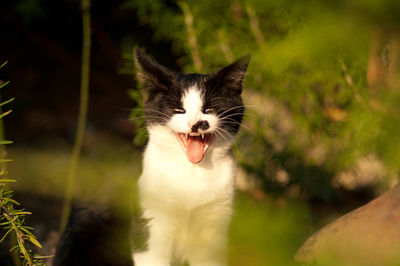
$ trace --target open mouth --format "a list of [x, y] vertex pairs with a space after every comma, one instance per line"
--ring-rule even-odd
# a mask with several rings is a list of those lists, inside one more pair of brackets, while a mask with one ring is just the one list
[[204, 155], [208, 148], [210, 144], [212, 138], [211, 134], [201, 134], [196, 132], [192, 132], [188, 134], [182, 133], [178, 133], [178, 139], [189, 161], [193, 163], [193, 164], [198, 163], [203, 159]]

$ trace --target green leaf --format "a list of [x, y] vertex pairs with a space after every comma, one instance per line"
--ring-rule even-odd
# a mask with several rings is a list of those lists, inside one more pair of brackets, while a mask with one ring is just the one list
[[20, 205], [18, 202], [10, 198], [6, 198], [2, 200], [6, 203], [11, 202], [16, 205]]
[[4, 67], [8, 62], [9, 61], [5, 61], [4, 63], [0, 65], [0, 68]]
[[7, 236], [12, 230], [12, 228], [8, 230], [0, 240], [0, 243], [2, 243]]
[[11, 252], [13, 252], [19, 249], [19, 247], [20, 246], [16, 245], [9, 250]]
[[137, 102], [141, 102], [142, 100], [142, 95], [140, 91], [138, 90], [130, 89], [128, 92], [129, 96], [134, 100]]
[[18, 245], [20, 250], [20, 253], [25, 254], [23, 255], [28, 254], [28, 252], [25, 247], [23, 243], [17, 238]]
[[31, 228], [25, 227], [20, 227], [21, 230], [30, 236], [35, 238], [35, 237], [31, 231], [30, 232], [30, 228], [32, 230]]
[[40, 248], [42, 248], [42, 245], [37, 241], [38, 240], [33, 237], [29, 235], [28, 237], [29, 241], [35, 245], [36, 246]]
[[13, 141], [7, 140], [0, 140], [0, 145], [11, 144], [13, 143]]
[[14, 98], [16, 97], [14, 97], [10, 99], [1, 103], [0, 102], [0, 106], [2, 106], [11, 102], [16, 99]]
[[5, 82], [0, 85], [0, 89], [4, 87], [11, 82], [8, 81], [6, 82]]
[[1, 114], [0, 113], [0, 118], [2, 118], [6, 116], [7, 115], [13, 111], [11, 110], [5, 112]]
[[13, 183], [17, 181], [14, 179], [0, 179], [0, 183]]
[[18, 211], [20, 210], [12, 212], [11, 213], [11, 214], [16, 216], [21, 215], [30, 215], [33, 213], [25, 211]]

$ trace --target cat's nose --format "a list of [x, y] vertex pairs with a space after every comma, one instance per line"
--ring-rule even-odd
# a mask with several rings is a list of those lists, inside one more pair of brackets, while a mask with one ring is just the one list
[[209, 121], [204, 120], [200, 120], [202, 121], [199, 121], [191, 127], [192, 132], [198, 132], [198, 130], [202, 130], [203, 131], [207, 130], [210, 126], [208, 122]]

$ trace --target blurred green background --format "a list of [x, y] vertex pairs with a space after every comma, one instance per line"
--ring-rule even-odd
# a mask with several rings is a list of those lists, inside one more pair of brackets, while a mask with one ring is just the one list
[[[107, 198], [129, 206], [136, 197], [134, 183], [140, 173], [141, 152], [146, 142], [140, 92], [136, 87], [133, 51], [135, 47], [142, 47], [161, 63], [177, 71], [206, 73], [217, 69], [246, 54], [252, 55], [244, 84], [243, 98], [247, 109], [244, 123], [233, 149], [240, 166], [237, 183], [238, 194], [230, 233], [229, 250], [229, 265], [290, 265], [294, 254], [308, 236], [337, 217], [364, 204], [391, 187], [397, 182], [400, 162], [400, 2], [388, 0], [319, 1], [313, 0], [212, 1], [122, 0], [92, 1], [92, 50], [89, 113], [83, 152], [74, 191], [76, 201]], [[80, 3], [76, 0], [17, 0], [3, 2], [0, 6], [0, 60], [9, 62], [0, 72], [0, 80], [12, 82], [0, 91], [3, 98], [17, 97], [12, 105], [13, 113], [4, 119], [6, 135], [16, 143], [9, 147], [10, 175], [19, 181], [13, 186], [22, 205], [33, 212], [30, 220], [43, 243], [49, 240], [49, 232], [58, 228], [60, 209], [78, 114], [81, 46], [81, 24]]]

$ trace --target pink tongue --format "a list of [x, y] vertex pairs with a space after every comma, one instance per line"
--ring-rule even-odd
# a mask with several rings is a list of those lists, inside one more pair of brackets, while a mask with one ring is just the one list
[[186, 150], [187, 156], [190, 162], [195, 163], [193, 164], [200, 162], [202, 159], [204, 155], [204, 147], [203, 143], [200, 138], [201, 137], [189, 137], [188, 140]]

